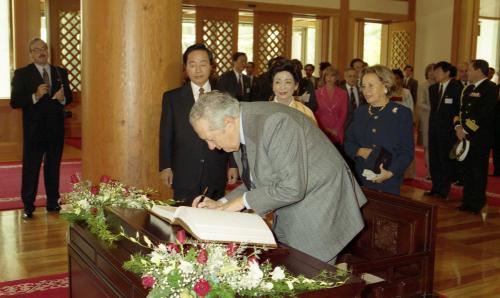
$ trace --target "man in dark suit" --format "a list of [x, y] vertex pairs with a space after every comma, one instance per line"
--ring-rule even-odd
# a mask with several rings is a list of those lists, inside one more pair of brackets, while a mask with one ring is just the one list
[[250, 101], [251, 85], [250, 78], [242, 73], [244, 69], [245, 70], [247, 62], [247, 57], [245, 53], [240, 52], [236, 52], [232, 57], [233, 65], [233, 69], [222, 74], [219, 79], [216, 89], [221, 91], [226, 92], [240, 101]]
[[470, 142], [470, 148], [468, 153], [463, 162], [463, 185], [464, 183], [462, 205], [457, 208], [461, 211], [466, 211], [478, 214], [485, 204], [486, 200], [485, 192], [486, 188], [487, 180], [489, 157], [489, 151], [493, 137], [493, 128], [495, 104], [498, 94], [497, 86], [492, 82], [487, 79], [489, 65], [486, 61], [477, 59], [472, 61], [469, 65], [468, 73], [470, 84], [464, 90], [459, 114], [455, 118], [455, 127], [456, 135], [459, 140], [463, 140], [467, 138]]
[[262, 216], [274, 210], [273, 230], [279, 242], [287, 244], [325, 262], [334, 263], [336, 256], [364, 226], [359, 207], [366, 203], [366, 198], [339, 152], [321, 130], [301, 112], [280, 104], [258, 102], [240, 103], [226, 94], [212, 92], [205, 95], [193, 106], [190, 116], [191, 123], [200, 138], [206, 141], [210, 149], [221, 148], [227, 152], [233, 152], [244, 183], [218, 202], [207, 198], [200, 203], [200, 196], [192, 203], [196, 207], [218, 208], [229, 211], [239, 211], [245, 208], [251, 209]]
[[163, 96], [163, 102], [160, 126], [160, 140], [159, 167], [163, 182], [169, 187], [173, 188], [174, 199], [185, 204], [190, 204], [194, 197], [198, 196], [208, 187], [207, 194], [219, 198], [225, 194], [226, 178], [230, 184], [235, 183], [237, 176], [237, 170], [234, 165], [228, 169], [229, 154], [219, 150], [210, 151], [206, 146], [197, 136], [189, 123], [189, 112], [199, 95], [212, 90], [209, 80], [211, 66], [213, 59], [212, 53], [202, 44], [196, 44], [189, 47], [183, 55], [183, 61], [186, 73], [190, 80], [181, 87], [165, 92]]
[[34, 204], [37, 192], [40, 167], [43, 159], [44, 162], [44, 177], [47, 200], [46, 210], [50, 212], [61, 210], [58, 201], [60, 197], [59, 188], [60, 165], [64, 142], [64, 106], [72, 102], [72, 95], [68, 81], [67, 70], [48, 64], [48, 48], [46, 43], [39, 38], [35, 38], [29, 44], [30, 54], [34, 63], [28, 65], [15, 71], [12, 81], [11, 99], [10, 103], [13, 108], [23, 108], [23, 159], [21, 196], [24, 204], [24, 218], [32, 218], [32, 214], [35, 209]]
[[458, 113], [460, 108], [460, 99], [463, 87], [461, 83], [453, 78], [456, 76], [456, 70], [449, 62], [441, 61], [434, 66], [434, 77], [437, 82], [429, 87], [429, 95], [431, 108], [429, 122], [429, 155], [430, 173], [432, 181], [432, 190], [425, 195], [435, 196], [446, 199], [450, 190], [455, 165], [455, 161], [449, 158], [450, 151], [456, 142], [453, 120]]
[[498, 86], [497, 84], [498, 94], [495, 109], [494, 140], [493, 147], [493, 161], [494, 171], [492, 175], [497, 177], [500, 176], [500, 83]]
[[347, 91], [349, 97], [348, 108], [348, 112], [347, 117], [345, 123], [346, 130], [352, 120], [352, 116], [355, 110], [361, 105], [366, 104], [366, 100], [363, 94], [357, 84], [358, 80], [358, 73], [354, 68], [350, 67], [345, 70], [344, 74], [344, 78], [345, 82], [340, 87]]
[[305, 78], [308, 80], [312, 83], [314, 89], [316, 89], [318, 86], [319, 78], [313, 75], [315, 69], [314, 65], [310, 64], [307, 64], [304, 66]]
[[418, 85], [418, 81], [413, 78], [413, 67], [410, 65], [406, 65], [404, 69], [405, 78], [404, 78], [403, 82], [403, 86], [408, 89], [409, 89], [413, 99], [414, 99], [414, 106], [416, 105], [417, 95]]

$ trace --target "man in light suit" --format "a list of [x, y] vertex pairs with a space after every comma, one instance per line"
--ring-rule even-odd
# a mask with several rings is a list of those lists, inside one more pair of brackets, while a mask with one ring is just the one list
[[14, 108], [23, 108], [23, 152], [22, 185], [21, 195], [24, 206], [24, 219], [31, 218], [35, 208], [34, 204], [37, 192], [40, 168], [43, 159], [44, 165], [44, 176], [47, 199], [46, 211], [55, 212], [61, 210], [58, 201], [60, 196], [59, 188], [60, 165], [64, 143], [64, 106], [72, 102], [72, 93], [69, 87], [67, 70], [48, 64], [48, 48], [46, 43], [38, 37], [30, 41], [29, 50], [34, 63], [28, 65], [15, 71], [12, 81], [12, 88], [10, 105]]
[[364, 195], [341, 155], [325, 135], [305, 116], [300, 112], [280, 104], [259, 102], [251, 103], [240, 103], [226, 94], [212, 92], [203, 96], [193, 107], [190, 114], [190, 121], [199, 137], [207, 142], [209, 149], [222, 149], [227, 152], [233, 152], [244, 183], [220, 200], [216, 201], [206, 198], [200, 202], [201, 196], [195, 199], [193, 207], [216, 208], [229, 211], [239, 211], [245, 209], [252, 209], [262, 216], [274, 210], [273, 230], [279, 242], [284, 243], [326, 262], [333, 264], [337, 255], [364, 226], [359, 207], [367, 201]]
[[181, 87], [165, 92], [163, 96], [160, 131], [159, 168], [164, 184], [173, 189], [174, 199], [185, 204], [191, 204], [192, 200], [206, 189], [206, 194], [218, 198], [222, 197], [225, 193], [226, 179], [230, 185], [235, 182], [237, 177], [237, 171], [234, 165], [228, 169], [228, 161], [231, 155], [219, 150], [209, 151], [206, 146], [196, 135], [189, 123], [189, 113], [192, 106], [204, 92], [208, 92], [212, 89], [209, 79], [213, 57], [209, 49], [203, 44], [195, 44], [187, 48], [182, 58], [189, 81]]
[[232, 57], [233, 65], [233, 69], [222, 74], [219, 79], [216, 89], [221, 91], [226, 92], [240, 101], [250, 101], [251, 85], [250, 78], [242, 73], [245, 69], [247, 64], [247, 57], [245, 53], [241, 52], [236, 52]]

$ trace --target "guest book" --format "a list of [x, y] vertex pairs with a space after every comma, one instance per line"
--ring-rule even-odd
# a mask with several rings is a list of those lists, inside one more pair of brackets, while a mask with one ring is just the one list
[[271, 247], [277, 247], [273, 234], [265, 222], [259, 215], [250, 213], [234, 212], [184, 206], [178, 207], [154, 205], [150, 212], [173, 225], [180, 225], [198, 240], [229, 243], [231, 242], [253, 244]]

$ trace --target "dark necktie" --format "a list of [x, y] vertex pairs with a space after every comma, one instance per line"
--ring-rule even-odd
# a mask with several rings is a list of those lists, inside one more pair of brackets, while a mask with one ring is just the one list
[[352, 109], [355, 110], [357, 107], [355, 98], [353, 88], [354, 87], [350, 87], [349, 97], [350, 97]]
[[48, 90], [47, 94], [50, 96], [51, 87], [50, 80], [49, 76], [46, 70], [46, 68], [43, 68], [43, 70], [42, 77], [45, 84], [48, 85]]
[[438, 95], [439, 100], [438, 103], [437, 110], [439, 110], [442, 100], [443, 92], [443, 87], [442, 83], [439, 84]]
[[200, 88], [199, 91], [199, 96], [203, 95], [204, 93], [204, 88]]
[[243, 182], [249, 191], [250, 189], [251, 191], [251, 183], [249, 167], [246, 150], [246, 146], [244, 144], [240, 144], [241, 158], [242, 166], [243, 170], [242, 173], [242, 177], [241, 177]]

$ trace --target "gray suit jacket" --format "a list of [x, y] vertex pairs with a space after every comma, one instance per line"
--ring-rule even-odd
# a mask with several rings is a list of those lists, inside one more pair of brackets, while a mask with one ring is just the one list
[[[342, 157], [326, 136], [305, 116], [298, 111], [278, 103], [255, 102], [253, 103], [241, 103], [242, 115], [242, 124], [252, 182], [255, 188], [246, 193], [246, 199], [251, 208], [258, 214], [263, 215], [274, 210], [274, 218], [273, 231], [280, 242], [284, 243], [326, 262], [335, 257], [364, 226], [360, 208], [367, 200]], [[225, 197], [230, 200], [239, 196], [247, 190], [243, 183]], [[235, 152], [234, 156], [241, 173], [241, 159], [240, 152]]]

